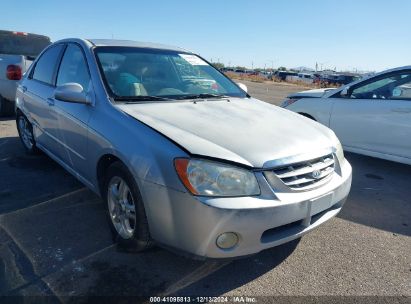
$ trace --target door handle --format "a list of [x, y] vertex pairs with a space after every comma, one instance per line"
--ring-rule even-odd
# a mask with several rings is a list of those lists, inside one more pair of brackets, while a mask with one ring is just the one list
[[49, 106], [54, 106], [55, 102], [53, 98], [49, 97], [48, 99], [47, 97], [47, 102]]
[[403, 113], [411, 113], [411, 108], [395, 108], [391, 109], [392, 112]]

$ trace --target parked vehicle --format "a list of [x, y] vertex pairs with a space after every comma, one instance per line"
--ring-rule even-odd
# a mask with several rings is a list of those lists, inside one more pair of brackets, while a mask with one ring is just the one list
[[234, 68], [226, 67], [224, 67], [220, 69], [222, 70], [220, 71], [225, 72], [234, 72]]
[[339, 86], [348, 84], [357, 80], [360, 79], [360, 76], [355, 74], [349, 74], [335, 73], [333, 74], [326, 74], [322, 75], [318, 78], [317, 82], [324, 83], [328, 85], [332, 85]]
[[287, 71], [277, 71], [272, 74], [271, 79], [276, 78], [278, 78], [280, 80], [285, 81], [287, 77], [292, 76], [298, 76], [298, 74], [297, 72]]
[[285, 80], [287, 81], [296, 82], [300, 82], [309, 84], [313, 83], [313, 78], [314, 78], [313, 74], [305, 73], [299, 73], [296, 75], [287, 75]]
[[326, 90], [321, 94], [319, 90], [307, 91], [290, 95], [283, 103], [283, 107], [313, 119], [333, 129], [341, 141], [345, 150], [357, 153], [404, 163], [411, 165], [411, 65], [382, 72], [333, 90]]
[[259, 71], [258, 74], [258, 76], [269, 79], [271, 77], [272, 73], [271, 71]]
[[[55, 42], [41, 54], [24, 77], [17, 93], [17, 127], [24, 147], [30, 153], [42, 150], [104, 199], [111, 228], [120, 245], [142, 251], [155, 243], [202, 257], [223, 258], [248, 255], [298, 238], [335, 216], [341, 209], [349, 192], [351, 183], [351, 166], [345, 159], [338, 139], [330, 129], [296, 114], [254, 99], [227, 77], [200, 57], [183, 49], [154, 44], [125, 41], [68, 39]], [[188, 78], [190, 72], [195, 77], [212, 80], [216, 85], [204, 86]]]
[[258, 71], [252, 70], [247, 70], [246, 73], [247, 75], [252, 76], [258, 76], [260, 73]]
[[49, 37], [39, 35], [20, 32], [4, 31], [0, 30], [0, 116], [7, 115], [14, 113], [16, 91], [17, 83], [35, 58], [44, 48], [50, 44], [50, 40]]

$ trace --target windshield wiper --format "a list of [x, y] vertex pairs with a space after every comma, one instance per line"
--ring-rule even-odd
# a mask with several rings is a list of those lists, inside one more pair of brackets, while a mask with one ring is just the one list
[[142, 101], [168, 101], [173, 99], [157, 96], [143, 95], [145, 96], [123, 96], [115, 97], [114, 100], [117, 101], [123, 101], [127, 103], [130, 103]]
[[226, 95], [220, 94], [206, 93], [203, 93], [199, 94], [195, 94], [176, 96], [175, 99], [199, 99], [216, 98], [229, 98], [231, 97]]
[[133, 103], [143, 101], [167, 101], [191, 99], [197, 99], [218, 98], [230, 98], [230, 96], [225, 95], [221, 94], [203, 93], [199, 94], [192, 94], [177, 96], [173, 96], [173, 98], [168, 98], [166, 97], [145, 95], [143, 96], [119, 96], [114, 98], [115, 101], [122, 101], [128, 103]]

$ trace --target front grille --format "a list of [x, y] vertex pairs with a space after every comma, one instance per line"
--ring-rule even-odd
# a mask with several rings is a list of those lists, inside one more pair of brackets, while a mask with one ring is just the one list
[[331, 177], [334, 170], [334, 163], [335, 165], [333, 154], [328, 154], [328, 155], [310, 160], [292, 164], [273, 169], [272, 171], [277, 177], [281, 179], [284, 184], [290, 188], [296, 190], [307, 190], [318, 186], [326, 182]]

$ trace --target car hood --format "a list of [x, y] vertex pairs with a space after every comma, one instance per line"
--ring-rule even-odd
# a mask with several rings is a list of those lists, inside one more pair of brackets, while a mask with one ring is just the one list
[[195, 103], [191, 101], [156, 102], [132, 104], [117, 104], [120, 109], [131, 116], [161, 133], [187, 150], [191, 154], [227, 160], [242, 164], [250, 167], [261, 168], [272, 166], [274, 161], [306, 153], [314, 153], [332, 146], [332, 131], [320, 124], [292, 112], [252, 98], [248, 99], [231, 98], [227, 100], [199, 100]]
[[334, 88], [322, 88], [320, 89], [315, 89], [303, 91], [296, 93], [294, 93], [288, 96], [289, 98], [296, 97], [302, 98], [307, 97], [318, 98], [322, 97], [327, 93], [330, 91], [334, 91], [336, 89]]

